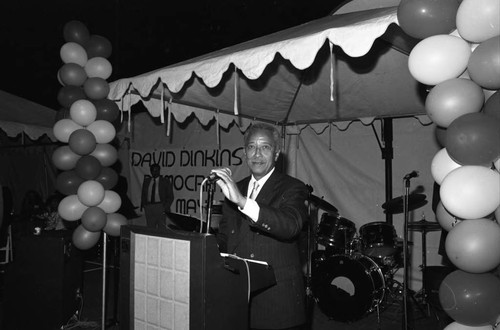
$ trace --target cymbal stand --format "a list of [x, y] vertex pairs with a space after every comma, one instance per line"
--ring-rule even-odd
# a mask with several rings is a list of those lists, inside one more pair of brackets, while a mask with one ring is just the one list
[[[426, 235], [429, 231], [424, 227], [421, 231], [421, 236], [422, 234], [421, 240], [422, 248], [421, 246], [422, 252], [422, 263], [420, 267], [422, 274], [422, 286], [421, 290], [415, 295], [421, 297], [422, 304], [426, 306], [427, 308], [427, 315], [430, 315], [430, 307], [428, 303], [427, 302], [427, 293], [425, 289], [424, 275], [426, 272], [427, 263], [426, 260]], [[421, 219], [425, 221], [425, 217], [423, 214]]]

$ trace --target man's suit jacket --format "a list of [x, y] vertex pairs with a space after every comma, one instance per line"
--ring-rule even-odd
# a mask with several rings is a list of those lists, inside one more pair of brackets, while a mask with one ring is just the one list
[[[236, 255], [245, 258], [266, 261], [273, 267], [278, 284], [261, 292], [252, 297], [250, 311], [252, 328], [263, 328], [267, 329], [291, 327], [305, 323], [305, 290], [303, 273], [301, 267], [297, 238], [307, 218], [305, 203], [307, 196], [307, 188], [301, 181], [280, 173], [275, 170], [261, 189], [256, 199], [260, 209], [258, 221], [254, 222], [239, 211], [235, 204], [226, 199], [223, 209], [223, 216], [219, 225], [218, 243], [221, 251]], [[241, 192], [246, 192], [251, 177], [247, 177], [237, 184]]]
[[[170, 212], [170, 207], [174, 199], [173, 189], [172, 185], [168, 179], [162, 176], [159, 177], [158, 186], [159, 196], [160, 200], [157, 202], [161, 202], [163, 204], [165, 212]], [[141, 197], [141, 209], [147, 204], [149, 203], [149, 196], [151, 188], [152, 180], [152, 176], [145, 176], [143, 183]]]

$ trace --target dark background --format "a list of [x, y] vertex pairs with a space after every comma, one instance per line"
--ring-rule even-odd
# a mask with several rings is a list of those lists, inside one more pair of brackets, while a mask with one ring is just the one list
[[109, 59], [114, 72], [107, 82], [144, 73], [245, 41], [329, 15], [348, 0], [310, 0], [306, 1], [292, 0], [93, 0], [27, 0], [21, 1], [5, 0], [0, 2], [0, 89], [57, 110], [61, 108], [57, 100], [57, 94], [61, 86], [57, 79], [57, 72], [63, 64], [59, 54], [60, 48], [64, 45], [63, 28], [68, 21], [77, 20], [85, 24], [90, 33], [106, 37], [113, 44], [113, 52]]

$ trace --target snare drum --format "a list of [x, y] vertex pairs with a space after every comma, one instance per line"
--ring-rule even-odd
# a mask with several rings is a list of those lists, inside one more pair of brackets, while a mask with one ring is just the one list
[[394, 227], [390, 224], [383, 222], [371, 222], [360, 227], [360, 233], [362, 248], [362, 253], [370, 257], [381, 258], [394, 255], [397, 249], [396, 243], [397, 235]]
[[357, 320], [374, 310], [382, 301], [384, 297], [385, 283], [384, 276], [381, 270], [375, 262], [370, 258], [358, 253], [347, 255], [337, 255], [317, 258], [312, 269], [312, 288], [319, 307], [324, 314], [333, 319], [344, 322], [349, 322]]
[[353, 222], [345, 218], [337, 216], [333, 216], [327, 213], [323, 213], [317, 234], [318, 239], [318, 243], [324, 245], [327, 251], [332, 252], [332, 254], [341, 254], [346, 253], [350, 248], [350, 243], [356, 233], [356, 228]]

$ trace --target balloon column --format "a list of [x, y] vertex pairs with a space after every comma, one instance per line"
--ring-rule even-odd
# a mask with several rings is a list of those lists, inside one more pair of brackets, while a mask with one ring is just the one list
[[500, 278], [491, 272], [500, 266], [500, 153], [500, 106], [499, 102], [500, 76], [500, 0], [403, 0], [398, 7], [398, 22], [404, 32], [415, 38], [422, 39], [410, 53], [408, 63], [410, 72], [417, 81], [431, 87], [425, 102], [426, 112], [437, 127], [438, 140], [443, 148], [434, 157], [431, 166], [431, 173], [435, 182], [440, 185], [440, 201], [436, 213], [439, 223], [448, 233], [445, 244], [446, 255], [458, 269], [444, 278], [439, 291], [440, 302], [444, 310], [455, 321], [445, 329], [468, 329], [472, 327], [490, 327], [500, 320]]
[[111, 43], [104, 37], [90, 34], [86, 26], [78, 21], [71, 21], [65, 24], [63, 31], [65, 43], [60, 50], [60, 56], [63, 63], [56, 76], [62, 86], [57, 97], [62, 108], [53, 129], [54, 134], [58, 141], [68, 143], [53, 151], [52, 160], [57, 169], [61, 170], [56, 179], [56, 190], [67, 196], [59, 203], [58, 210], [62, 218], [68, 221], [81, 221], [72, 234], [73, 245], [82, 250], [90, 249], [99, 241], [102, 231], [111, 236], [119, 236], [120, 226], [126, 223], [126, 218], [117, 212], [121, 205], [120, 196], [111, 189], [117, 184], [118, 174], [110, 167], [117, 161], [118, 155], [116, 148], [111, 144], [116, 134], [114, 123], [118, 118], [119, 110], [115, 103], [108, 99], [109, 86], [106, 80], [111, 76], [112, 67], [108, 59], [112, 50]]

